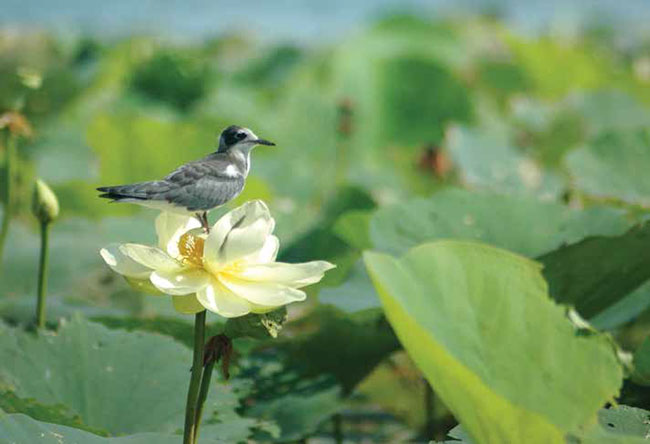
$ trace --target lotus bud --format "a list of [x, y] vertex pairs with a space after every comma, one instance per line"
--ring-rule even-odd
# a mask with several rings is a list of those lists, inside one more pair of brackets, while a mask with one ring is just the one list
[[59, 211], [59, 205], [57, 197], [48, 185], [39, 178], [35, 183], [32, 201], [32, 210], [36, 218], [43, 224], [49, 224], [58, 217]]

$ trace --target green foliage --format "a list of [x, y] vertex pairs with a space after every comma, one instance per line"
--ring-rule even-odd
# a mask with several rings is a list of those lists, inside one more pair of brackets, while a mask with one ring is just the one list
[[207, 68], [200, 57], [193, 56], [184, 52], [168, 50], [160, 50], [134, 70], [131, 81], [131, 89], [152, 101], [159, 101], [177, 108], [182, 111], [186, 111], [206, 94], [209, 78]]
[[340, 391], [336, 386], [323, 387], [319, 385], [302, 387], [298, 390], [294, 389], [281, 397], [263, 402], [258, 402], [249, 410], [249, 414], [266, 420], [271, 420], [278, 425], [280, 432], [278, 441], [287, 441], [300, 439], [315, 432], [322, 423], [341, 408], [339, 401]]
[[36, 336], [3, 326], [0, 338], [0, 355], [13, 357], [4, 364], [0, 376], [0, 382], [21, 397], [34, 398], [45, 404], [64, 404], [87, 425], [106, 430], [113, 435], [147, 431], [175, 432], [183, 420], [185, 392], [191, 359], [189, 350], [176, 342], [155, 334], [136, 332], [111, 331], [101, 325], [88, 322], [79, 317], [75, 317], [59, 329], [58, 334], [41, 333]]
[[255, 85], [263, 85], [269, 87], [279, 87], [286, 79], [303, 57], [301, 50], [293, 46], [279, 46], [265, 53], [263, 57], [254, 61], [251, 65], [246, 67], [242, 72], [238, 73], [237, 78], [241, 81]]
[[[337, 440], [332, 414], [342, 419], [343, 441], [404, 441], [438, 439], [460, 420], [448, 435], [463, 442], [645, 443], [650, 373], [650, 286], [647, 242], [650, 103], [647, 39], [635, 35], [621, 45], [618, 29], [516, 36], [498, 16], [431, 20], [422, 15], [391, 14], [362, 30], [315, 49], [296, 41], [266, 45], [235, 35], [170, 48], [149, 37], [101, 40], [50, 37], [20, 30], [0, 35], [0, 111], [19, 107], [34, 126], [34, 138], [19, 140], [12, 225], [0, 278], [0, 318], [15, 327], [0, 326], [0, 441], [66, 443], [179, 442], [193, 334], [190, 317], [175, 313], [168, 298], [141, 295], [113, 274], [98, 255], [98, 249], [112, 242], [153, 242], [153, 212], [98, 200], [95, 187], [160, 178], [179, 165], [214, 151], [218, 132], [230, 123], [244, 125], [279, 145], [255, 150], [245, 191], [231, 205], [255, 198], [267, 201], [276, 220], [282, 261], [297, 262], [325, 259], [338, 265], [319, 285], [309, 288], [307, 301], [273, 313], [216, 321], [207, 326], [207, 337], [225, 332], [235, 339], [228, 383], [215, 372], [200, 442]], [[49, 183], [61, 202], [60, 219], [52, 230], [48, 315], [50, 331], [23, 332], [33, 319], [38, 240], [28, 199], [36, 176]], [[611, 337], [570, 325], [563, 308], [548, 299], [547, 284], [554, 300], [574, 306], [594, 328], [611, 330]], [[614, 399], [622, 375], [613, 350], [623, 359], [635, 356], [620, 398]], [[436, 394], [427, 398], [422, 372], [432, 381]], [[512, 253], [449, 239], [482, 241]], [[6, 151], [0, 142], [0, 180], [5, 172]], [[511, 253], [539, 259], [544, 268], [532, 263]], [[74, 317], [79, 310], [94, 323]], [[382, 254], [407, 255], [398, 261]], [[209, 215], [214, 222], [224, 207]]]
[[241, 338], [245, 338], [266, 339], [270, 337], [275, 338], [277, 337], [287, 317], [287, 311], [285, 306], [278, 309], [262, 315], [252, 314], [236, 318], [232, 318], [227, 320], [224, 327], [224, 332], [230, 339]]
[[38, 442], [44, 444], [75, 444], [79, 443], [90, 444], [150, 444], [154, 442], [161, 444], [177, 444], [181, 438], [179, 436], [145, 433], [128, 436], [109, 438], [98, 436], [91, 433], [67, 426], [38, 421], [21, 414], [6, 414], [0, 413], [0, 435], [6, 442], [25, 443]]
[[345, 312], [354, 313], [374, 308], [380, 307], [380, 303], [375, 293], [371, 282], [366, 272], [363, 262], [360, 260], [355, 263], [346, 279], [344, 283], [337, 287], [327, 287], [322, 289], [319, 293], [319, 302], [322, 304], [330, 304]]
[[622, 369], [607, 339], [601, 336], [578, 336], [564, 315], [564, 310], [550, 300], [538, 264], [508, 252], [476, 243], [453, 241], [441, 241], [416, 247], [399, 260], [381, 253], [366, 253], [365, 260], [388, 317], [403, 344], [439, 395], [476, 442], [563, 442], [564, 435], [593, 420], [599, 407], [617, 393], [622, 379]]
[[[99, 323], [111, 329], [120, 329], [128, 331], [140, 331], [156, 333], [171, 337], [187, 346], [191, 350], [194, 338], [193, 326], [191, 322], [191, 317], [187, 316], [187, 319], [168, 318], [163, 316], [152, 318], [121, 317], [99, 316], [95, 316], [91, 320]], [[211, 337], [223, 332], [223, 324], [219, 322], [206, 325], [206, 337]]]
[[590, 444], [608, 443], [615, 444], [640, 444], [647, 442], [648, 434], [650, 430], [648, 426], [649, 413], [644, 410], [623, 405], [600, 410], [598, 416], [598, 425], [590, 428], [583, 435], [573, 439], [566, 440], [570, 443], [576, 442]]
[[[146, 242], [153, 241], [152, 219], [112, 218], [96, 223], [78, 219], [60, 221], [52, 227], [50, 247], [50, 275], [48, 281], [48, 292], [54, 307], [60, 304], [62, 314], [69, 315], [74, 311], [92, 307], [105, 306], [107, 311], [105, 315], [120, 309], [138, 313], [143, 308], [138, 295], [131, 291], [125, 290], [126, 286], [113, 276], [98, 254], [99, 249], [107, 244], [128, 239]], [[37, 233], [24, 226], [16, 225], [7, 243], [7, 252], [9, 259], [3, 267], [3, 274], [0, 280], [0, 306], [18, 306], [29, 305], [26, 316], [31, 317], [33, 301], [25, 296], [36, 294], [36, 281], [24, 277], [35, 275], [39, 248], [39, 239]], [[82, 295], [75, 288], [85, 288]]]
[[399, 204], [382, 208], [377, 211], [370, 224], [370, 236], [376, 249], [396, 254], [403, 253], [420, 243], [443, 238], [470, 239], [483, 241], [532, 258], [557, 248], [564, 243], [576, 242], [588, 235], [619, 235], [629, 226], [622, 211], [604, 207], [596, 207], [580, 211], [558, 203], [543, 202], [535, 199], [482, 192], [471, 192], [458, 189], [449, 189], [434, 194], [429, 198], [414, 198]]
[[[620, 300], [650, 278], [650, 224], [635, 227], [623, 235], [614, 237], [589, 237], [575, 244], [564, 246], [539, 258], [544, 267], [543, 274], [549, 285], [550, 293], [554, 299], [562, 303], [574, 306], [585, 318], [591, 318]], [[638, 307], [640, 311], [650, 305], [650, 301], [646, 300], [646, 305]]]
[[[339, 310], [332, 307], [323, 307], [298, 322], [293, 327], [304, 331], [300, 338], [285, 342], [281, 347], [288, 351], [289, 359], [293, 366], [300, 369], [305, 375], [314, 376], [322, 374], [334, 375], [341, 385], [344, 395], [349, 395], [357, 384], [380, 362], [399, 347], [397, 339], [379, 310], [367, 310], [346, 316]], [[318, 325], [317, 330], [309, 332], [309, 325]]]
[[558, 196], [562, 190], [563, 182], [554, 172], [543, 170], [534, 159], [518, 151], [504, 134], [469, 129], [465, 127], [456, 127], [449, 133], [448, 148], [454, 163], [458, 168], [462, 181], [466, 184], [500, 192], [515, 194], [532, 194], [546, 198]]
[[635, 436], [641, 438], [646, 439], [650, 431], [650, 413], [642, 409], [622, 405], [599, 411], [599, 424], [607, 430], [618, 435]]
[[[244, 402], [246, 416], [277, 424], [280, 434], [275, 438], [281, 442], [306, 438], [318, 430], [321, 424], [343, 407], [341, 400], [341, 388], [332, 377], [324, 375], [309, 377], [287, 363], [278, 363], [277, 357], [285, 355], [276, 349], [254, 352], [248, 359], [241, 363], [241, 372], [238, 378], [250, 387]], [[265, 440], [274, 434], [274, 430], [260, 430], [255, 437]]]
[[645, 385], [650, 385], [650, 338], [646, 338], [646, 339], [634, 354], [633, 362], [634, 364], [634, 372], [632, 377], [635, 382]]
[[650, 138], [647, 131], [606, 133], [596, 139], [587, 146], [572, 152], [567, 156], [567, 165], [578, 189], [589, 195], [604, 199], [614, 199], [633, 204], [637, 204], [646, 206], [650, 205], [648, 198], [650, 194], [650, 180], [645, 173], [650, 166]]
[[0, 411], [9, 414], [20, 413], [25, 414], [34, 419], [49, 423], [54, 423], [91, 432], [97, 435], [105, 436], [109, 435], [106, 431], [86, 426], [79, 415], [71, 413], [68, 407], [62, 404], [50, 405], [44, 405], [32, 398], [24, 399], [17, 396], [13, 392], [5, 391], [0, 394]]
[[395, 144], [402, 146], [426, 143], [438, 144], [442, 141], [445, 127], [450, 121], [465, 122], [472, 118], [472, 106], [466, 88], [443, 67], [427, 58], [410, 56], [399, 57], [385, 60], [378, 68], [379, 83], [378, 87], [383, 93], [380, 105], [383, 132], [381, 136], [385, 144]]

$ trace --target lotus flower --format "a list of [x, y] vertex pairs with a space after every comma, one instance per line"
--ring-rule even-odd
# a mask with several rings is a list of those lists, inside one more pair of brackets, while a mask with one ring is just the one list
[[114, 271], [133, 281], [148, 284], [147, 280], [162, 293], [172, 295], [174, 306], [178, 312], [193, 314], [206, 309], [225, 317], [237, 317], [252, 313], [264, 313], [292, 302], [305, 300], [306, 296], [300, 288], [319, 282], [327, 271], [335, 266], [323, 260], [297, 264], [275, 262], [279, 247], [279, 239], [272, 234], [275, 223], [263, 201], [256, 200], [248, 202], [226, 214], [215, 223], [207, 235], [195, 218], [166, 212], [160, 214], [156, 220], [156, 230], [158, 237], [158, 247], [130, 243], [110, 245], [100, 251], [101, 256]]

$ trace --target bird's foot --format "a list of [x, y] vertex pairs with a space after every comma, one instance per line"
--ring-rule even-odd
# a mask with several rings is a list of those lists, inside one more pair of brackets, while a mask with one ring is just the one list
[[207, 216], [207, 212], [204, 212], [200, 213], [196, 213], [196, 217], [199, 221], [200, 222], [202, 227], [206, 233], [209, 233], [210, 229], [210, 228]]

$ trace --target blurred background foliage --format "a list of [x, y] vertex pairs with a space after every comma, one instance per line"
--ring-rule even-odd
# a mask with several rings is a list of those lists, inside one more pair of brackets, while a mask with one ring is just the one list
[[[183, 405], [168, 405], [162, 412], [144, 390], [132, 394], [131, 404], [151, 414], [138, 424], [118, 411], [124, 391], [107, 384], [110, 372], [128, 373], [142, 350], [156, 349], [148, 363], [169, 370], [159, 378], [179, 383], [167, 399], [183, 399], [191, 320], [174, 312], [168, 299], [142, 295], [111, 273], [98, 256], [99, 247], [114, 241], [153, 242], [153, 213], [129, 205], [112, 205], [98, 199], [94, 187], [153, 179], [214, 150], [220, 130], [235, 122], [278, 144], [275, 148], [257, 148], [245, 191], [233, 205], [255, 197], [267, 201], [276, 220], [283, 261], [327, 259], [339, 267], [311, 291], [308, 302], [289, 307], [289, 320], [277, 341], [238, 340], [231, 382], [219, 381], [202, 439], [295, 441], [312, 437], [356, 442], [443, 439], [456, 422], [402, 348], [386, 319], [361, 259], [362, 250], [371, 249], [398, 255], [423, 242], [444, 238], [479, 240], [543, 262], [553, 298], [573, 305], [596, 326], [607, 331], [629, 352], [638, 351], [650, 330], [650, 270], [645, 225], [650, 209], [650, 36], [619, 39], [617, 26], [595, 22], [568, 35], [545, 29], [534, 35], [522, 33], [495, 14], [432, 18], [410, 14], [388, 14], [329, 43], [305, 45], [298, 40], [268, 44], [236, 32], [198, 41], [176, 41], [144, 36], [102, 38], [91, 35], [72, 38], [35, 30], [6, 28], [0, 31], [0, 111], [19, 110], [33, 126], [33, 136], [20, 138], [12, 223], [0, 271], [0, 314], [4, 321], [0, 348], [19, 357], [9, 368], [0, 368], [1, 410], [29, 415], [16, 420], [28, 431], [40, 430], [39, 420], [76, 428], [70, 436], [90, 432], [105, 436], [136, 432], [173, 432]], [[30, 383], [24, 365], [44, 344], [10, 327], [31, 321], [38, 245], [37, 227], [28, 210], [33, 178], [46, 179], [59, 197], [62, 217], [52, 230], [49, 318], [53, 328], [67, 318], [56, 346], [64, 350], [49, 362], [53, 377], [65, 379], [66, 345], [66, 336], [93, 357], [94, 344], [122, 344], [127, 353], [79, 369], [79, 377], [93, 382], [97, 397], [113, 397], [116, 413], [108, 419], [86, 404], [74, 387], [61, 383], [54, 392]], [[620, 403], [650, 410], [647, 375], [642, 364], [637, 375], [626, 380]], [[212, 319], [215, 333], [223, 328], [223, 320]], [[140, 331], [134, 339], [123, 330]], [[7, 150], [0, 149], [3, 166]]]

